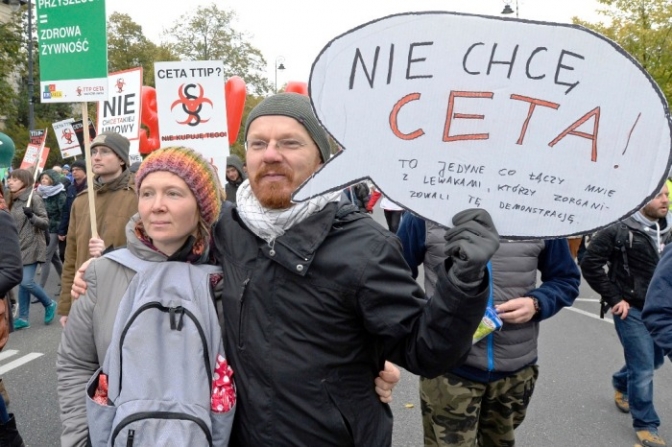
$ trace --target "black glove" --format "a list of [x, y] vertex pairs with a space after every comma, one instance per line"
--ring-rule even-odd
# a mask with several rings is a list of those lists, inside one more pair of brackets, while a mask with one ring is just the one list
[[30, 207], [23, 207], [23, 212], [28, 219], [31, 219], [34, 215], [35, 214], [32, 208]]
[[456, 214], [453, 218], [454, 227], [446, 231], [444, 237], [446, 241], [445, 254], [452, 259], [453, 263], [451, 270], [452, 274], [460, 281], [464, 283], [480, 282], [483, 277], [484, 270], [488, 262], [499, 247], [499, 235], [488, 212], [482, 209], [469, 209]]

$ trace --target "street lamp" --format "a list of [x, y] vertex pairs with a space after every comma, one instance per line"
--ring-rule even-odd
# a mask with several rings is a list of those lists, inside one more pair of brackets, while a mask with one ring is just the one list
[[33, 98], [34, 92], [33, 69], [33, 59], [32, 16], [32, 4], [31, 0], [1, 0], [5, 3], [8, 4], [13, 12], [18, 12], [22, 4], [27, 4], [28, 18], [28, 31], [27, 29], [28, 37], [27, 41], [28, 61], [28, 100], [29, 130], [34, 129], [34, 103]]
[[[511, 7], [511, 0], [503, 0], [505, 4], [505, 6], [502, 12], [500, 13], [506, 15], [514, 13], [514, 11]], [[518, 0], [515, 0], [515, 10], [516, 18], [520, 17], [519, 16], [519, 13]]]
[[286, 59], [282, 56], [280, 56], [276, 58], [275, 63], [275, 80], [274, 78], [275, 93], [279, 92], [278, 91], [277, 82], [277, 76], [278, 70], [285, 70], [285, 67], [283, 63]]

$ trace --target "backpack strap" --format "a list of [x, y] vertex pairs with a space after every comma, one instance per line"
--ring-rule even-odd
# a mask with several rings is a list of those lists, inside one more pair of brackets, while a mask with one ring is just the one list
[[104, 257], [109, 259], [137, 272], [143, 271], [156, 264], [156, 263], [140, 259], [134, 255], [126, 248], [123, 248], [114, 250], [105, 254]]
[[634, 237], [633, 234], [626, 225], [621, 223], [618, 228], [615, 238], [615, 247], [618, 248], [621, 253], [623, 262], [623, 267], [629, 277], [630, 275], [629, 263], [628, 260], [626, 246], [626, 240], [629, 244], [629, 247], [632, 248], [633, 241]]

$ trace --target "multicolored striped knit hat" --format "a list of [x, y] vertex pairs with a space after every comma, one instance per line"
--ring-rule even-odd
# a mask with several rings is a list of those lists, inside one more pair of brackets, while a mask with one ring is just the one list
[[136, 190], [139, 194], [142, 182], [148, 174], [159, 171], [167, 171], [180, 177], [188, 186], [195, 197], [198, 206], [203, 219], [208, 226], [212, 226], [219, 217], [222, 203], [217, 175], [211, 165], [200, 154], [193, 150], [185, 147], [169, 147], [154, 151], [144, 159], [135, 176]]

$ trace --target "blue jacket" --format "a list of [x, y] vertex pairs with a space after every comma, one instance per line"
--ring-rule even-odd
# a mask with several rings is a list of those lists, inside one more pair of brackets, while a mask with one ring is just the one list
[[672, 243], [663, 252], [662, 257], [657, 266], [648, 288], [643, 308], [642, 317], [644, 323], [655, 342], [668, 356], [672, 354]]

